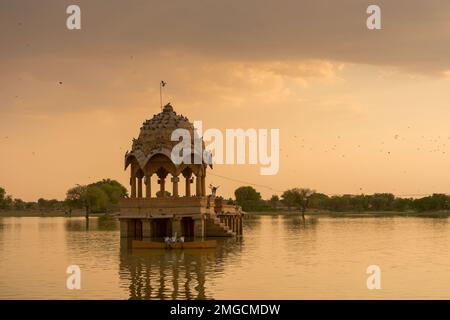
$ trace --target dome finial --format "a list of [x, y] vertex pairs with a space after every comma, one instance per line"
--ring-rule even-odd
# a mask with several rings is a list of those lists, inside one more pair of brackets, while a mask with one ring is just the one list
[[164, 107], [163, 110], [163, 112], [173, 112], [173, 108], [171, 104], [170, 103], [169, 101]]
[[162, 98], [162, 88], [166, 86], [167, 83], [166, 82], [162, 80], [160, 83], [160, 101], [161, 109], [163, 109]]

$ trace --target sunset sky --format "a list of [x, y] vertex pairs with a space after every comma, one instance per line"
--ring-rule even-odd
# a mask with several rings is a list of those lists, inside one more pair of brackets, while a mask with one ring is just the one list
[[[419, 195], [437, 192], [450, 193], [450, 1], [375, 1], [345, 0], [335, 1], [215, 0], [49, 1], [1, 0], [0, 5], [0, 186], [14, 197], [32, 201], [40, 197], [64, 199], [67, 189], [78, 183], [85, 184], [104, 178], [117, 179], [128, 187], [129, 173], [124, 171], [124, 153], [131, 148], [132, 138], [138, 136], [141, 123], [160, 111], [159, 81], [167, 81], [163, 100], [172, 102], [176, 112], [187, 116], [191, 121], [202, 120], [205, 128], [280, 128], [280, 170], [276, 176], [260, 176], [259, 165], [216, 165], [211, 173], [243, 181], [233, 181], [209, 174], [206, 182], [220, 185], [219, 194], [229, 198], [237, 187], [249, 182], [259, 185], [256, 189], [266, 198], [292, 187], [309, 187], [328, 194], [389, 192], [399, 195]], [[66, 27], [66, 7], [74, 3], [81, 7], [82, 30], [69, 31]], [[378, 4], [381, 8], [382, 30], [367, 30], [366, 25], [368, 4]]]

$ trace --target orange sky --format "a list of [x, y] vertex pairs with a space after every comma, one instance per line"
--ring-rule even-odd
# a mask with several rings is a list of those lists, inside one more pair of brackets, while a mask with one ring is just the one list
[[[191, 121], [202, 120], [205, 128], [280, 128], [280, 172], [275, 176], [260, 176], [259, 166], [217, 165], [211, 173], [270, 187], [256, 187], [265, 198], [291, 187], [306, 186], [328, 194], [390, 192], [403, 195], [450, 192], [450, 78], [450, 3], [442, 1], [377, 1], [382, 10], [382, 31], [368, 31], [365, 26], [365, 1], [180, 1], [77, 1], [82, 10], [82, 31], [68, 31], [65, 26], [65, 8], [73, 1], [4, 1], [0, 2], [0, 148], [1, 152], [0, 185], [15, 197], [30, 201], [41, 197], [63, 199], [67, 189], [77, 183], [82, 184], [109, 177], [128, 185], [128, 173], [123, 171], [123, 154], [128, 150], [143, 121], [159, 111], [159, 80], [167, 81], [165, 100], [171, 102], [177, 112], [187, 116]], [[210, 175], [207, 181], [221, 186], [218, 193], [228, 198], [241, 183]]]

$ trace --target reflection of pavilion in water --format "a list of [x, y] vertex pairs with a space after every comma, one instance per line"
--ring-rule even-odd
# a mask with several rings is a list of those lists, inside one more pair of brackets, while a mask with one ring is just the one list
[[216, 274], [223, 272], [224, 261], [229, 252], [236, 249], [239, 244], [239, 240], [231, 239], [220, 239], [217, 249], [185, 250], [159, 250], [131, 249], [128, 239], [122, 239], [120, 257], [120, 277], [122, 281], [128, 281], [129, 299], [211, 299], [206, 290], [207, 284], [212, 282]]

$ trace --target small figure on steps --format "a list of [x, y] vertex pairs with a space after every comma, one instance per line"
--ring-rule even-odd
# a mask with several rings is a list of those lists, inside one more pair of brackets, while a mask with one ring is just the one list
[[209, 186], [210, 190], [211, 188], [211, 193], [214, 198], [216, 195], [217, 189], [221, 186], [217, 186], [217, 187], [211, 184]]

